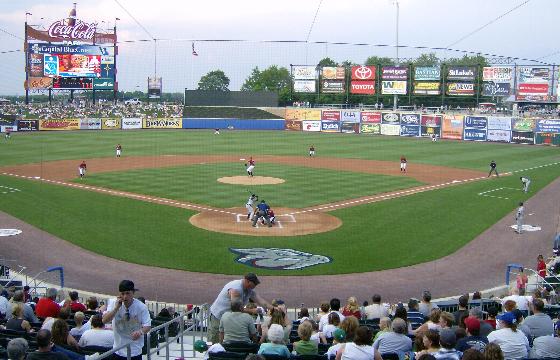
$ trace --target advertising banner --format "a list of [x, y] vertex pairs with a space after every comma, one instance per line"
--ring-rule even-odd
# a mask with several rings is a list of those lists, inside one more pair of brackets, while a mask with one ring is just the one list
[[545, 133], [552, 132], [556, 132], [556, 133], [560, 132], [560, 119], [540, 119], [536, 120], [536, 132], [541, 132]]
[[315, 66], [293, 66], [292, 69], [292, 74], [294, 78], [294, 79], [307, 80], [312, 80], [316, 79], [316, 70]]
[[48, 77], [29, 77], [29, 79], [25, 81], [24, 86], [27, 89], [49, 89], [53, 87], [53, 79]]
[[30, 54], [28, 55], [29, 59], [29, 74], [27, 74], [31, 77], [43, 77], [44, 75], [43, 59], [43, 55], [39, 54]]
[[485, 129], [464, 128], [464, 134], [463, 139], [469, 141], [486, 141], [486, 138], [487, 134]]
[[535, 128], [535, 119], [527, 118], [514, 118], [512, 122], [512, 130], [517, 131], [524, 132], [522, 131], [529, 132], [533, 132]]
[[376, 67], [374, 66], [352, 66], [351, 71], [351, 79], [354, 80], [375, 80], [376, 76]]
[[516, 94], [515, 99], [517, 100], [515, 101], [535, 102], [546, 102], [550, 100], [553, 100], [553, 98], [547, 95], [541, 94], [543, 95], [522, 95]]
[[142, 119], [140, 118], [122, 118], [121, 122], [122, 128], [123, 129], [141, 129], [142, 127]]
[[422, 126], [431, 127], [437, 127], [441, 126], [442, 120], [442, 115], [423, 115], [425, 114], [421, 115], [421, 124]]
[[307, 109], [293, 108], [291, 109], [286, 109], [285, 116], [286, 120], [321, 120], [321, 109]]
[[518, 67], [518, 83], [544, 83], [548, 84], [550, 77], [550, 68], [534, 67]]
[[474, 95], [474, 83], [456, 83], [452, 82], [447, 84], [447, 94], [451, 96], [470, 96]]
[[400, 134], [400, 125], [386, 124], [381, 123], [381, 133], [382, 135], [399, 136]]
[[512, 127], [511, 126], [512, 118], [510, 117], [501, 117], [489, 116], [487, 117], [488, 121], [488, 126], [487, 124], [488, 129], [502, 130], [511, 131]]
[[314, 80], [294, 80], [294, 85], [293, 83], [294, 88], [294, 92], [305, 93], [315, 93], [316, 91], [316, 81]]
[[360, 111], [348, 111], [342, 110], [341, 113], [341, 121], [346, 122], [360, 123]]
[[39, 129], [42, 130], [79, 130], [80, 126], [79, 119], [61, 119], [57, 120], [39, 120]]
[[401, 112], [400, 119], [400, 124], [409, 125], [420, 125], [420, 114], [402, 113]]
[[361, 111], [361, 122], [370, 123], [381, 123], [382, 114], [378, 112], [365, 111]]
[[100, 78], [98, 79], [93, 79], [93, 89], [100, 90], [113, 90], [115, 85], [115, 83], [113, 79], [107, 78]]
[[414, 86], [413, 94], [418, 95], [439, 95], [440, 93], [440, 83], [438, 82], [414, 82], [413, 86]]
[[38, 131], [39, 129], [39, 120], [18, 120], [17, 123], [17, 127], [18, 131]]
[[400, 120], [400, 115], [399, 113], [395, 113], [389, 112], [387, 113], [382, 113], [382, 123], [389, 124], [399, 124]]
[[353, 94], [357, 94], [374, 95], [375, 93], [375, 81], [351, 81], [351, 93]]
[[285, 128], [286, 130], [297, 131], [302, 131], [302, 121], [296, 120], [286, 120], [285, 123]]
[[340, 123], [338, 122], [326, 121], [322, 121], [321, 124], [321, 131], [326, 132], [340, 132]]
[[334, 121], [340, 121], [341, 119], [340, 111], [336, 110], [323, 110], [321, 113], [321, 120]]
[[496, 66], [494, 67], [483, 67], [483, 81], [485, 82], [506, 83], [510, 82], [513, 78], [513, 67], [507, 66]]
[[535, 136], [535, 143], [537, 144], [550, 145], [560, 146], [560, 133], [536, 133]]
[[400, 128], [400, 136], [410, 136], [415, 137], [420, 136], [420, 126], [412, 125], [401, 125]]
[[407, 81], [382, 81], [382, 94], [389, 94], [406, 95], [407, 93]]
[[322, 83], [322, 92], [325, 93], [344, 93], [345, 89], [343, 80], [323, 80]]
[[354, 133], [358, 134], [360, 130], [360, 125], [359, 123], [349, 122], [342, 122], [341, 125], [341, 132], [344, 133]]
[[440, 135], [440, 127], [435, 127], [421, 126], [421, 131], [420, 136], [423, 137], [430, 137], [435, 134], [438, 138]]
[[528, 144], [530, 145], [534, 144], [534, 134], [532, 131], [528, 132], [512, 131], [512, 137], [511, 142], [519, 144]]
[[447, 70], [447, 80], [471, 81], [475, 81], [476, 71], [476, 66], [450, 66]]
[[53, 80], [53, 88], [56, 89], [93, 89], [93, 78], [83, 77], [75, 77], [71, 78], [67, 77], [55, 77]]
[[345, 78], [345, 68], [343, 67], [323, 67], [322, 70], [322, 78], [325, 79], [340, 80], [344, 80]]
[[320, 132], [321, 130], [321, 121], [303, 121], [302, 124], [302, 130], [305, 131], [316, 132]]
[[382, 74], [381, 78], [384, 80], [407, 80], [408, 78], [408, 67], [385, 66], [384, 66], [382, 68]]
[[433, 66], [435, 67], [416, 67], [415, 70], [414, 76], [414, 80], [418, 81], [433, 80], [440, 80], [441, 76], [441, 72], [440, 67], [439, 67]]
[[100, 130], [101, 128], [101, 119], [97, 118], [83, 118], [85, 119], [80, 119], [80, 130]]
[[501, 142], [510, 142], [511, 140], [511, 131], [504, 130], [490, 129], [487, 132], [487, 139], [488, 141]]
[[518, 86], [518, 90], [517, 94], [520, 95], [547, 95], [548, 93], [549, 87], [547, 83], [543, 84], [521, 83]]
[[12, 132], [17, 132], [18, 130], [17, 126], [15, 125], [4, 125], [0, 126], [0, 133], [5, 133], [8, 129]]
[[75, 19], [75, 23], [72, 25], [68, 24], [66, 17], [48, 25], [48, 28], [44, 30], [40, 30], [31, 25], [26, 25], [26, 32], [29, 39], [38, 40], [48, 42], [61, 42], [74, 40], [87, 43], [94, 42], [98, 44], [104, 44], [108, 43], [112, 44], [116, 42], [116, 34], [112, 33], [105, 33], [100, 31], [97, 27], [98, 23], [87, 23], [79, 19]]
[[[121, 119], [119, 118], [106, 118], [102, 119], [102, 129], [105, 130], [112, 130], [121, 129]], [[182, 121], [179, 121], [180, 124], [182, 129]]]
[[462, 140], [463, 136], [463, 115], [444, 115], [441, 130], [441, 138], [447, 139]]
[[482, 84], [483, 88], [482, 95], [485, 96], [508, 96], [510, 95], [511, 87], [510, 83], [485, 82]]
[[360, 126], [360, 133], [367, 134], [380, 134], [380, 124], [378, 123], [362, 123]]
[[487, 129], [487, 119], [486, 117], [478, 116], [465, 116], [464, 124], [465, 128]]
[[182, 118], [159, 118], [157, 119], [143, 119], [143, 128], [148, 129], [163, 129], [176, 128], [174, 129], [182, 128]]
[[56, 75], [54, 76], [69, 77], [101, 77], [101, 56], [97, 55], [81, 55], [59, 54], [54, 55], [45, 55], [44, 63], [47, 64], [47, 58], [56, 57], [58, 61], [58, 74], [52, 74], [50, 70], [48, 75], [45, 68], [45, 76]]
[[[148, 77], [148, 97], [151, 99], [158, 99], [161, 97], [162, 91], [162, 77], [159, 77], [155, 76], [153, 77]], [[94, 89], [95, 87], [95, 82], [94, 80]]]
[[48, 43], [28, 43], [28, 51], [33, 54], [65, 54], [88, 55], [111, 56], [115, 56], [114, 47], [112, 46], [86, 45], [59, 45]]

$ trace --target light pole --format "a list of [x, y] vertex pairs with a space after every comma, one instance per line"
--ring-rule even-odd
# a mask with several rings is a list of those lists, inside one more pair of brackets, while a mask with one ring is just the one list
[[[399, 66], [399, 2], [398, 0], [394, 0], [394, 4], [396, 5], [396, 53], [396, 66]], [[393, 101], [394, 99], [393, 110], [396, 111], [397, 109], [398, 100], [398, 96], [399, 95], [395, 94], [394, 95]]]

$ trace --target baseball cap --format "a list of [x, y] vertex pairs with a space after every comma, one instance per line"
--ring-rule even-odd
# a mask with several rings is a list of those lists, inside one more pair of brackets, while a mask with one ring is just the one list
[[208, 350], [208, 346], [204, 340], [199, 340], [201, 339], [197, 340], [196, 340], [193, 345], [194, 350], [198, 352], [203, 352], [207, 350]]
[[333, 338], [340, 342], [345, 340], [346, 338], [346, 334], [345, 330], [341, 329], [342, 328], [337, 328], [333, 333]]
[[129, 280], [122, 280], [119, 284], [119, 292], [132, 291], [138, 291], [138, 289], [136, 289], [133, 281]]
[[497, 318], [498, 320], [503, 321], [509, 324], [516, 324], [517, 321], [516, 318], [515, 314], [512, 312], [505, 312], [505, 313], [498, 315]]
[[247, 273], [244, 278], [249, 281], [256, 285], [260, 284], [260, 282], [257, 276], [253, 273]]
[[440, 343], [443, 344], [453, 345], [454, 346], [456, 342], [456, 338], [455, 331], [449, 328], [445, 328], [440, 331]]
[[480, 320], [477, 318], [473, 316], [469, 316], [464, 319], [465, 326], [469, 332], [480, 330]]

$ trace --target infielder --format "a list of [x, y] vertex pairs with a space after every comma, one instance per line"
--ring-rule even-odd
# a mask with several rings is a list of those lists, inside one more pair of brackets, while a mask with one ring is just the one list
[[531, 184], [531, 180], [529, 178], [521, 176], [520, 179], [522, 183], [523, 190], [526, 194], [528, 191], [529, 185]]
[[254, 212], [254, 202], [257, 201], [258, 201], [258, 196], [254, 194], [251, 194], [246, 204], [247, 214], [247, 219], [249, 220], [253, 214]]
[[310, 149], [309, 147], [309, 155], [310, 157], [314, 157], [315, 155], [315, 149], [314, 145], [311, 145]]
[[400, 171], [402, 172], [406, 172], [407, 162], [407, 160], [405, 156], [403, 154], [400, 159]]
[[246, 166], [247, 166], [246, 170], [248, 175], [252, 177], [253, 177], [253, 171], [255, 167], [255, 163], [251, 156], [249, 160], [245, 165]]
[[490, 164], [489, 163], [490, 169], [488, 176], [489, 178], [491, 175], [493, 171], [495, 173], [498, 178], [499, 176], [499, 175], [497, 171], [497, 165], [495, 161], [493, 159]]
[[516, 215], [517, 229], [515, 232], [519, 234], [522, 234], [523, 221], [524, 217], [524, 206], [523, 202], [521, 202], [519, 203], [519, 207], [517, 210]]
[[79, 173], [80, 179], [83, 179], [84, 175], [85, 176], [87, 168], [85, 161], [81, 161], [83, 162], [79, 165]]
[[116, 157], [119, 158], [121, 157], [122, 147], [120, 144], [117, 144], [116, 147]]

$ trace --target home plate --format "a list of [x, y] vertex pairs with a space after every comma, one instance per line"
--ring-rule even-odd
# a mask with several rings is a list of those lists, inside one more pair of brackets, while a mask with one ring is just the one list
[[34, 179], [40, 179], [40, 176], [35, 176]]
[[247, 159], [243, 158], [240, 158], [240, 161], [245, 161]]
[[[537, 226], [527, 225], [529, 224], [525, 224], [523, 225], [522, 226], [522, 231], [526, 231], [530, 232], [539, 231], [541, 230], [541, 227]], [[517, 225], [511, 225], [510, 227], [515, 230], [517, 230]]]
[[458, 183], [462, 181], [457, 180], [453, 180], [452, 183]]

